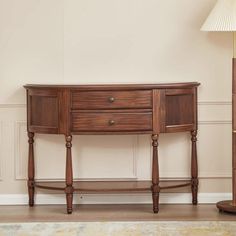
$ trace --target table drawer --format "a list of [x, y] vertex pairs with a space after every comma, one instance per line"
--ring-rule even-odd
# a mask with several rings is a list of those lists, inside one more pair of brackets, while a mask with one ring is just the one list
[[72, 96], [71, 101], [72, 109], [105, 109], [126, 108], [152, 108], [152, 90], [148, 90], [116, 91], [80, 91], [72, 90]]
[[71, 123], [72, 132], [79, 131], [98, 131], [102, 132], [109, 131], [143, 131], [152, 130], [152, 112], [148, 112], [144, 113], [142, 112], [128, 113], [98, 113], [100, 112], [94, 113], [85, 113], [73, 112], [71, 118], [72, 118]]

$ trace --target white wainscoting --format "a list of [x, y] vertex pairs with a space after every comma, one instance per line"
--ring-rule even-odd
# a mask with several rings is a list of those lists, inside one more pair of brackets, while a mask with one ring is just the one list
[[[27, 146], [27, 134], [26, 130], [27, 130], [25, 121], [15, 121], [14, 134], [15, 139], [14, 140], [14, 151], [15, 175], [15, 179], [18, 180], [22, 179], [26, 179], [25, 177], [27, 174], [27, 161], [25, 161], [25, 159], [27, 155]], [[22, 134], [24, 134], [23, 138], [22, 135]]]

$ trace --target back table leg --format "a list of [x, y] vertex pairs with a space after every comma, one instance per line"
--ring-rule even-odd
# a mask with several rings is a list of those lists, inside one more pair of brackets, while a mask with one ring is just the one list
[[35, 184], [34, 180], [35, 174], [34, 157], [34, 150], [33, 146], [34, 140], [34, 133], [30, 132], [28, 132], [28, 141], [29, 145], [28, 158], [28, 190], [29, 202], [29, 206], [34, 206], [34, 196], [35, 188], [34, 184]]
[[197, 132], [198, 131], [194, 130], [192, 131], [191, 132], [192, 149], [191, 158], [191, 180], [192, 198], [192, 203], [193, 205], [197, 205], [198, 201], [197, 197], [198, 191], [198, 170], [197, 153], [197, 144], [196, 146], [197, 138]]
[[65, 137], [66, 141], [66, 186], [65, 191], [66, 195], [67, 207], [67, 213], [70, 214], [72, 213], [73, 195], [74, 190], [73, 185], [73, 177], [72, 160], [71, 148], [72, 146], [72, 137], [73, 136], [69, 135]]
[[153, 207], [153, 211], [154, 213], [158, 213], [159, 209], [159, 194], [160, 190], [159, 181], [159, 172], [158, 155], [158, 137], [160, 137], [156, 134], [153, 134], [152, 137], [153, 156], [152, 169], [152, 189]]

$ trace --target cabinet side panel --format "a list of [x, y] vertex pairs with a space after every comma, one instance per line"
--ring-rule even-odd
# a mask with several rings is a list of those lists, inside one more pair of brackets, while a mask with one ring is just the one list
[[57, 91], [53, 91], [41, 89], [40, 90], [34, 89], [28, 91], [28, 128], [30, 132], [47, 133], [58, 133], [58, 111], [59, 113], [58, 100]]
[[196, 104], [195, 106], [196, 99], [194, 91], [195, 91], [193, 87], [193, 89], [182, 89], [166, 90], [165, 103], [165, 122], [166, 132], [184, 131], [193, 130], [196, 122]]
[[167, 96], [166, 99], [166, 124], [167, 126], [172, 125], [191, 124], [194, 122], [193, 103], [193, 94], [181, 94], [179, 95], [175, 95]]
[[58, 127], [58, 115], [57, 117], [58, 112], [57, 97], [51, 97], [35, 96], [31, 96], [31, 114], [32, 116], [31, 121], [31, 125], [36, 126], [54, 127]]

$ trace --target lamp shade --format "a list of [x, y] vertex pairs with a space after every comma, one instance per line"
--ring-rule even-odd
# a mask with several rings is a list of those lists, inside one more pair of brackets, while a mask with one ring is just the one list
[[206, 20], [201, 29], [203, 31], [236, 31], [236, 0], [218, 0], [215, 6]]

